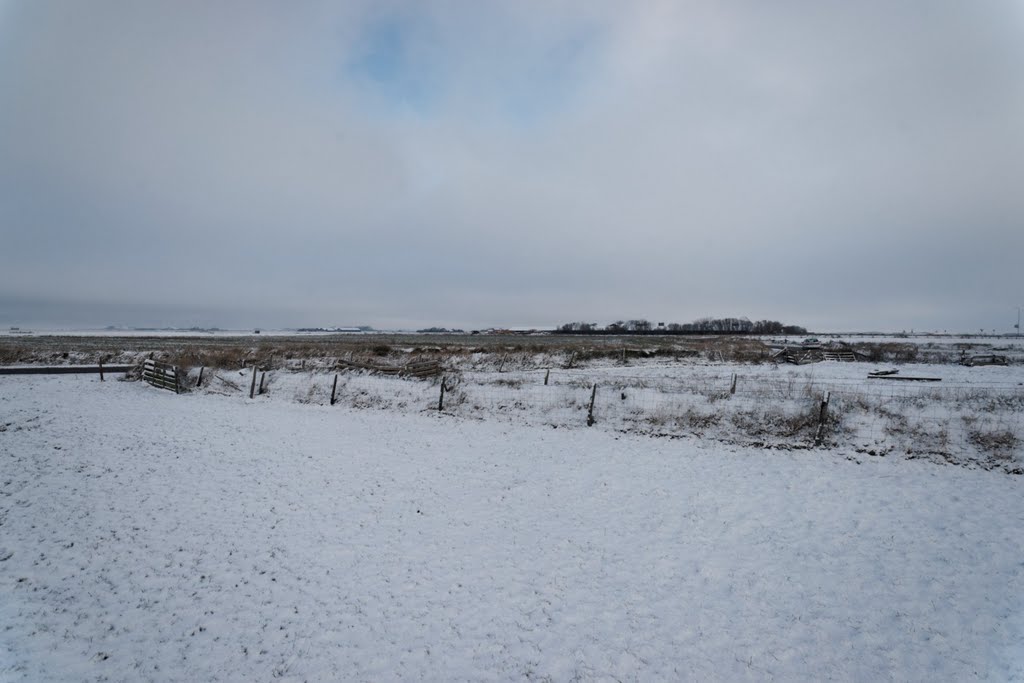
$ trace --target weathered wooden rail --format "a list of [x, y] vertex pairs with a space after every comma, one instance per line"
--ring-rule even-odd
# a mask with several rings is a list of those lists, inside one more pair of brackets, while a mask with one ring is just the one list
[[126, 372], [133, 370], [136, 366], [132, 365], [69, 365], [67, 366], [24, 366], [0, 367], [0, 375], [12, 375], [53, 374], [94, 374]]
[[937, 382], [942, 381], [942, 378], [932, 377], [906, 376], [895, 374], [888, 374], [884, 375], [876, 374], [869, 374], [867, 379], [900, 381], [914, 381]]

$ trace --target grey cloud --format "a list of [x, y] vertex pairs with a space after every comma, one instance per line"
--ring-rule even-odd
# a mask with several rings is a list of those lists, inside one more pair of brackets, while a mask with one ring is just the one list
[[[704, 315], [771, 317], [820, 328], [1006, 328], [1024, 296], [1016, 255], [1022, 252], [1024, 158], [1024, 10], [1012, 3], [679, 3], [429, 4], [310, 4], [298, 9], [269, 3], [82, 4], [13, 2], [0, 17], [0, 89], [11, 106], [0, 107], [0, 287], [7, 296], [0, 317], [19, 318], [27, 308], [56, 311], [60, 300], [103, 318], [151, 302], [183, 324], [216, 315], [263, 324], [543, 325], [581, 318], [604, 321], [626, 316], [683, 322]], [[403, 106], [398, 95], [352, 73], [373, 27], [383, 21], [405, 22], [412, 69], [429, 69], [438, 97], [427, 109]]]

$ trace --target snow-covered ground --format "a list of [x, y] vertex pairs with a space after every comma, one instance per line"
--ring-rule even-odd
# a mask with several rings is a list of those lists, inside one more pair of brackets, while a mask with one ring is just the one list
[[1024, 479], [1002, 473], [890, 458], [851, 459], [828, 451], [757, 451], [694, 438], [661, 439], [603, 429], [572, 429], [413, 410], [368, 410], [283, 399], [281, 390], [253, 401], [209, 392], [179, 396], [138, 383], [65, 375], [0, 377], [0, 681], [500, 680], [1024, 680]]

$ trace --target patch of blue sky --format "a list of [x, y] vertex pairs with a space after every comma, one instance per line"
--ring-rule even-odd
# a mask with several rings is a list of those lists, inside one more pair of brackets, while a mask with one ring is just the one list
[[352, 58], [345, 66], [345, 76], [355, 81], [363, 90], [377, 98], [378, 104], [397, 113], [412, 112], [424, 116], [432, 114], [442, 98], [443, 81], [436, 65], [422, 55], [415, 55], [414, 43], [423, 42], [414, 34], [417, 30], [413, 22], [402, 19], [387, 19], [370, 23]]
[[[429, 25], [409, 18], [387, 18], [370, 23], [345, 68], [345, 77], [356, 83], [374, 107], [393, 115], [413, 114], [425, 118], [442, 115], [446, 100], [458, 89], [472, 92], [481, 99], [479, 111], [498, 118], [502, 125], [533, 126], [570, 106], [583, 85], [589, 82], [599, 63], [601, 33], [591, 28], [581, 28], [547, 45], [524, 48], [532, 41], [512, 39], [504, 46], [464, 45], [442, 45], [431, 34]], [[452, 68], [459, 59], [478, 60], [482, 68], [469, 71]]]

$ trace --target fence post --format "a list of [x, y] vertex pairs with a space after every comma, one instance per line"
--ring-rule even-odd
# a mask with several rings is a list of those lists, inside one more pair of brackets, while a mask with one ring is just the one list
[[254, 363], [253, 367], [253, 371], [251, 384], [250, 389], [250, 399], [253, 399], [255, 394], [256, 380], [257, 373], [258, 369], [257, 365]]
[[830, 398], [830, 391], [826, 391], [822, 398], [819, 415], [819, 422], [815, 438], [815, 445], [819, 445], [823, 441], [825, 426], [827, 421]]
[[264, 388], [265, 372], [261, 372], [259, 386], [258, 390], [258, 394], [261, 395], [264, 393]]
[[507, 354], [505, 354], [502, 358], [500, 362], [498, 372], [501, 373], [503, 372], [503, 368], [505, 363], [507, 359]]
[[544, 385], [547, 386], [549, 381], [550, 369], [547, 369], [546, 372], [544, 380]]
[[99, 360], [99, 368], [100, 382], [104, 381], [103, 363], [102, 359], [100, 362]]
[[591, 398], [589, 406], [587, 424], [589, 426], [593, 426], [597, 420], [594, 419], [593, 412], [596, 395], [597, 384], [595, 383], [593, 386]]
[[179, 372], [177, 366], [172, 368], [174, 374], [175, 386], [175, 390], [176, 394], [180, 394]]
[[730, 391], [730, 395], [735, 395], [737, 382], [737, 374], [733, 372], [731, 383]]
[[443, 404], [446, 387], [446, 378], [442, 377], [441, 381], [440, 390], [440, 395], [438, 405], [438, 412], [443, 411]]
[[202, 384], [203, 375], [205, 367], [201, 367], [197, 383], [197, 388], [200, 388]]
[[335, 403], [336, 397], [336, 390], [338, 378], [338, 374], [336, 372], [333, 383], [331, 396], [330, 400], [330, 404], [332, 407]]

